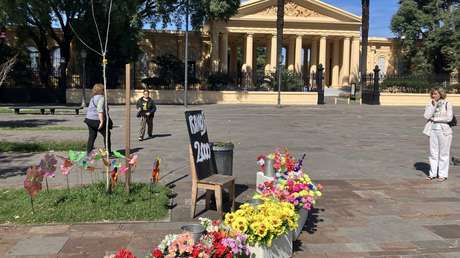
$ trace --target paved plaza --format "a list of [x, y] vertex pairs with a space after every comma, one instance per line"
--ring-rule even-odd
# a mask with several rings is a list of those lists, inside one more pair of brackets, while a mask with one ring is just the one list
[[[304, 107], [290, 106], [279, 109], [273, 106], [210, 105], [190, 107], [205, 110], [210, 141], [230, 141], [235, 144], [234, 171], [238, 186], [238, 203], [249, 199], [255, 188], [256, 156], [270, 152], [276, 147], [287, 147], [294, 156], [308, 155], [303, 165], [311, 177], [325, 186], [324, 192], [300, 238], [295, 245], [295, 257], [460, 257], [460, 167], [451, 166], [449, 181], [441, 183], [426, 181], [428, 140], [422, 133], [424, 123], [422, 107], [392, 107], [345, 105], [333, 105]], [[159, 106], [154, 122], [154, 138], [141, 142], [137, 141], [138, 122], [133, 109], [132, 132], [132, 149], [140, 156], [140, 163], [133, 176], [135, 181], [148, 181], [153, 159], [158, 156], [162, 158], [161, 183], [174, 185], [177, 206], [171, 210], [168, 222], [16, 226], [0, 226], [0, 257], [102, 257], [105, 253], [126, 245], [142, 258], [165, 234], [177, 231], [182, 223], [190, 220], [190, 181], [188, 159], [188, 138], [184, 116], [184, 108], [180, 106]], [[65, 140], [86, 140], [87, 130], [54, 131], [34, 129], [40, 126], [85, 127], [83, 123], [84, 115], [69, 114], [29, 115], [0, 114], [0, 139], [10, 141]], [[42, 154], [28, 154], [0, 153], [0, 187], [22, 187], [25, 167], [38, 162]], [[110, 112], [116, 126], [113, 131], [113, 149], [123, 149], [123, 106], [112, 106]], [[460, 129], [455, 127], [452, 154], [460, 157]], [[2, 127], [14, 125], [28, 125], [34, 130], [3, 130]], [[59, 175], [49, 183], [54, 187], [62, 187], [65, 183], [63, 176]], [[216, 218], [215, 212], [208, 211], [204, 215]], [[98, 146], [102, 146], [102, 139], [98, 139]]]

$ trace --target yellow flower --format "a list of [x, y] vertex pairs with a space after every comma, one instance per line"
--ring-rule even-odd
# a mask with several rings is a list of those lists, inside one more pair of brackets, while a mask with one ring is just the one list
[[227, 213], [225, 216], [225, 222], [227, 225], [231, 225], [235, 218], [235, 215], [232, 213]]
[[239, 231], [239, 232], [243, 233], [247, 231], [248, 227], [248, 223], [247, 219], [242, 217], [237, 217], [232, 224], [232, 228]]

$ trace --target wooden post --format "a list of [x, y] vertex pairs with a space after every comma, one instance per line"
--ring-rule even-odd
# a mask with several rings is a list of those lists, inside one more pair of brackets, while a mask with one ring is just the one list
[[130, 108], [131, 86], [131, 66], [130, 64], [126, 64], [125, 69], [126, 69], [125, 88], [125, 150], [126, 164], [125, 164], [128, 169], [126, 172], [125, 177], [125, 190], [128, 194], [130, 192], [131, 170], [130, 165], [129, 167], [130, 145], [131, 117]]

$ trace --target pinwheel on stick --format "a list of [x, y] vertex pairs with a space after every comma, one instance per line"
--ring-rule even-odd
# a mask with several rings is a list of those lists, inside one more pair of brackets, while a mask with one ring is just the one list
[[24, 187], [26, 191], [29, 195], [32, 209], [32, 212], [35, 213], [34, 209], [33, 200], [36, 196], [42, 189], [42, 184], [44, 175], [40, 169], [36, 166], [31, 166], [33, 167], [28, 168], [24, 182]]
[[151, 207], [151, 203], [153, 187], [155, 185], [159, 182], [160, 168], [160, 158], [156, 158], [154, 163], [153, 166], [151, 174], [150, 185], [149, 195], [150, 195], [149, 203], [149, 207]]
[[54, 154], [47, 153], [41, 160], [39, 165], [39, 169], [40, 169], [45, 179], [46, 189], [47, 194], [49, 191], [48, 181], [47, 178], [50, 177], [55, 177], [55, 172], [57, 168], [57, 160]]

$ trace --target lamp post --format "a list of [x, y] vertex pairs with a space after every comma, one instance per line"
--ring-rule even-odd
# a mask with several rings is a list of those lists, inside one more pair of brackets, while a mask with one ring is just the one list
[[188, 34], [189, 26], [188, 28], [189, 18], [189, 1], [187, 0], [186, 5], [186, 19], [185, 23], [186, 27], [185, 34], [185, 54], [184, 61], [185, 65], [184, 84], [184, 105], [185, 109], [187, 109], [188, 95], [187, 97], [188, 85]]
[[85, 49], [82, 49], [80, 55], [81, 55], [82, 67], [82, 71], [81, 75], [80, 82], [82, 89], [81, 107], [86, 107], [85, 95], [86, 83], [86, 63], [87, 53]]

